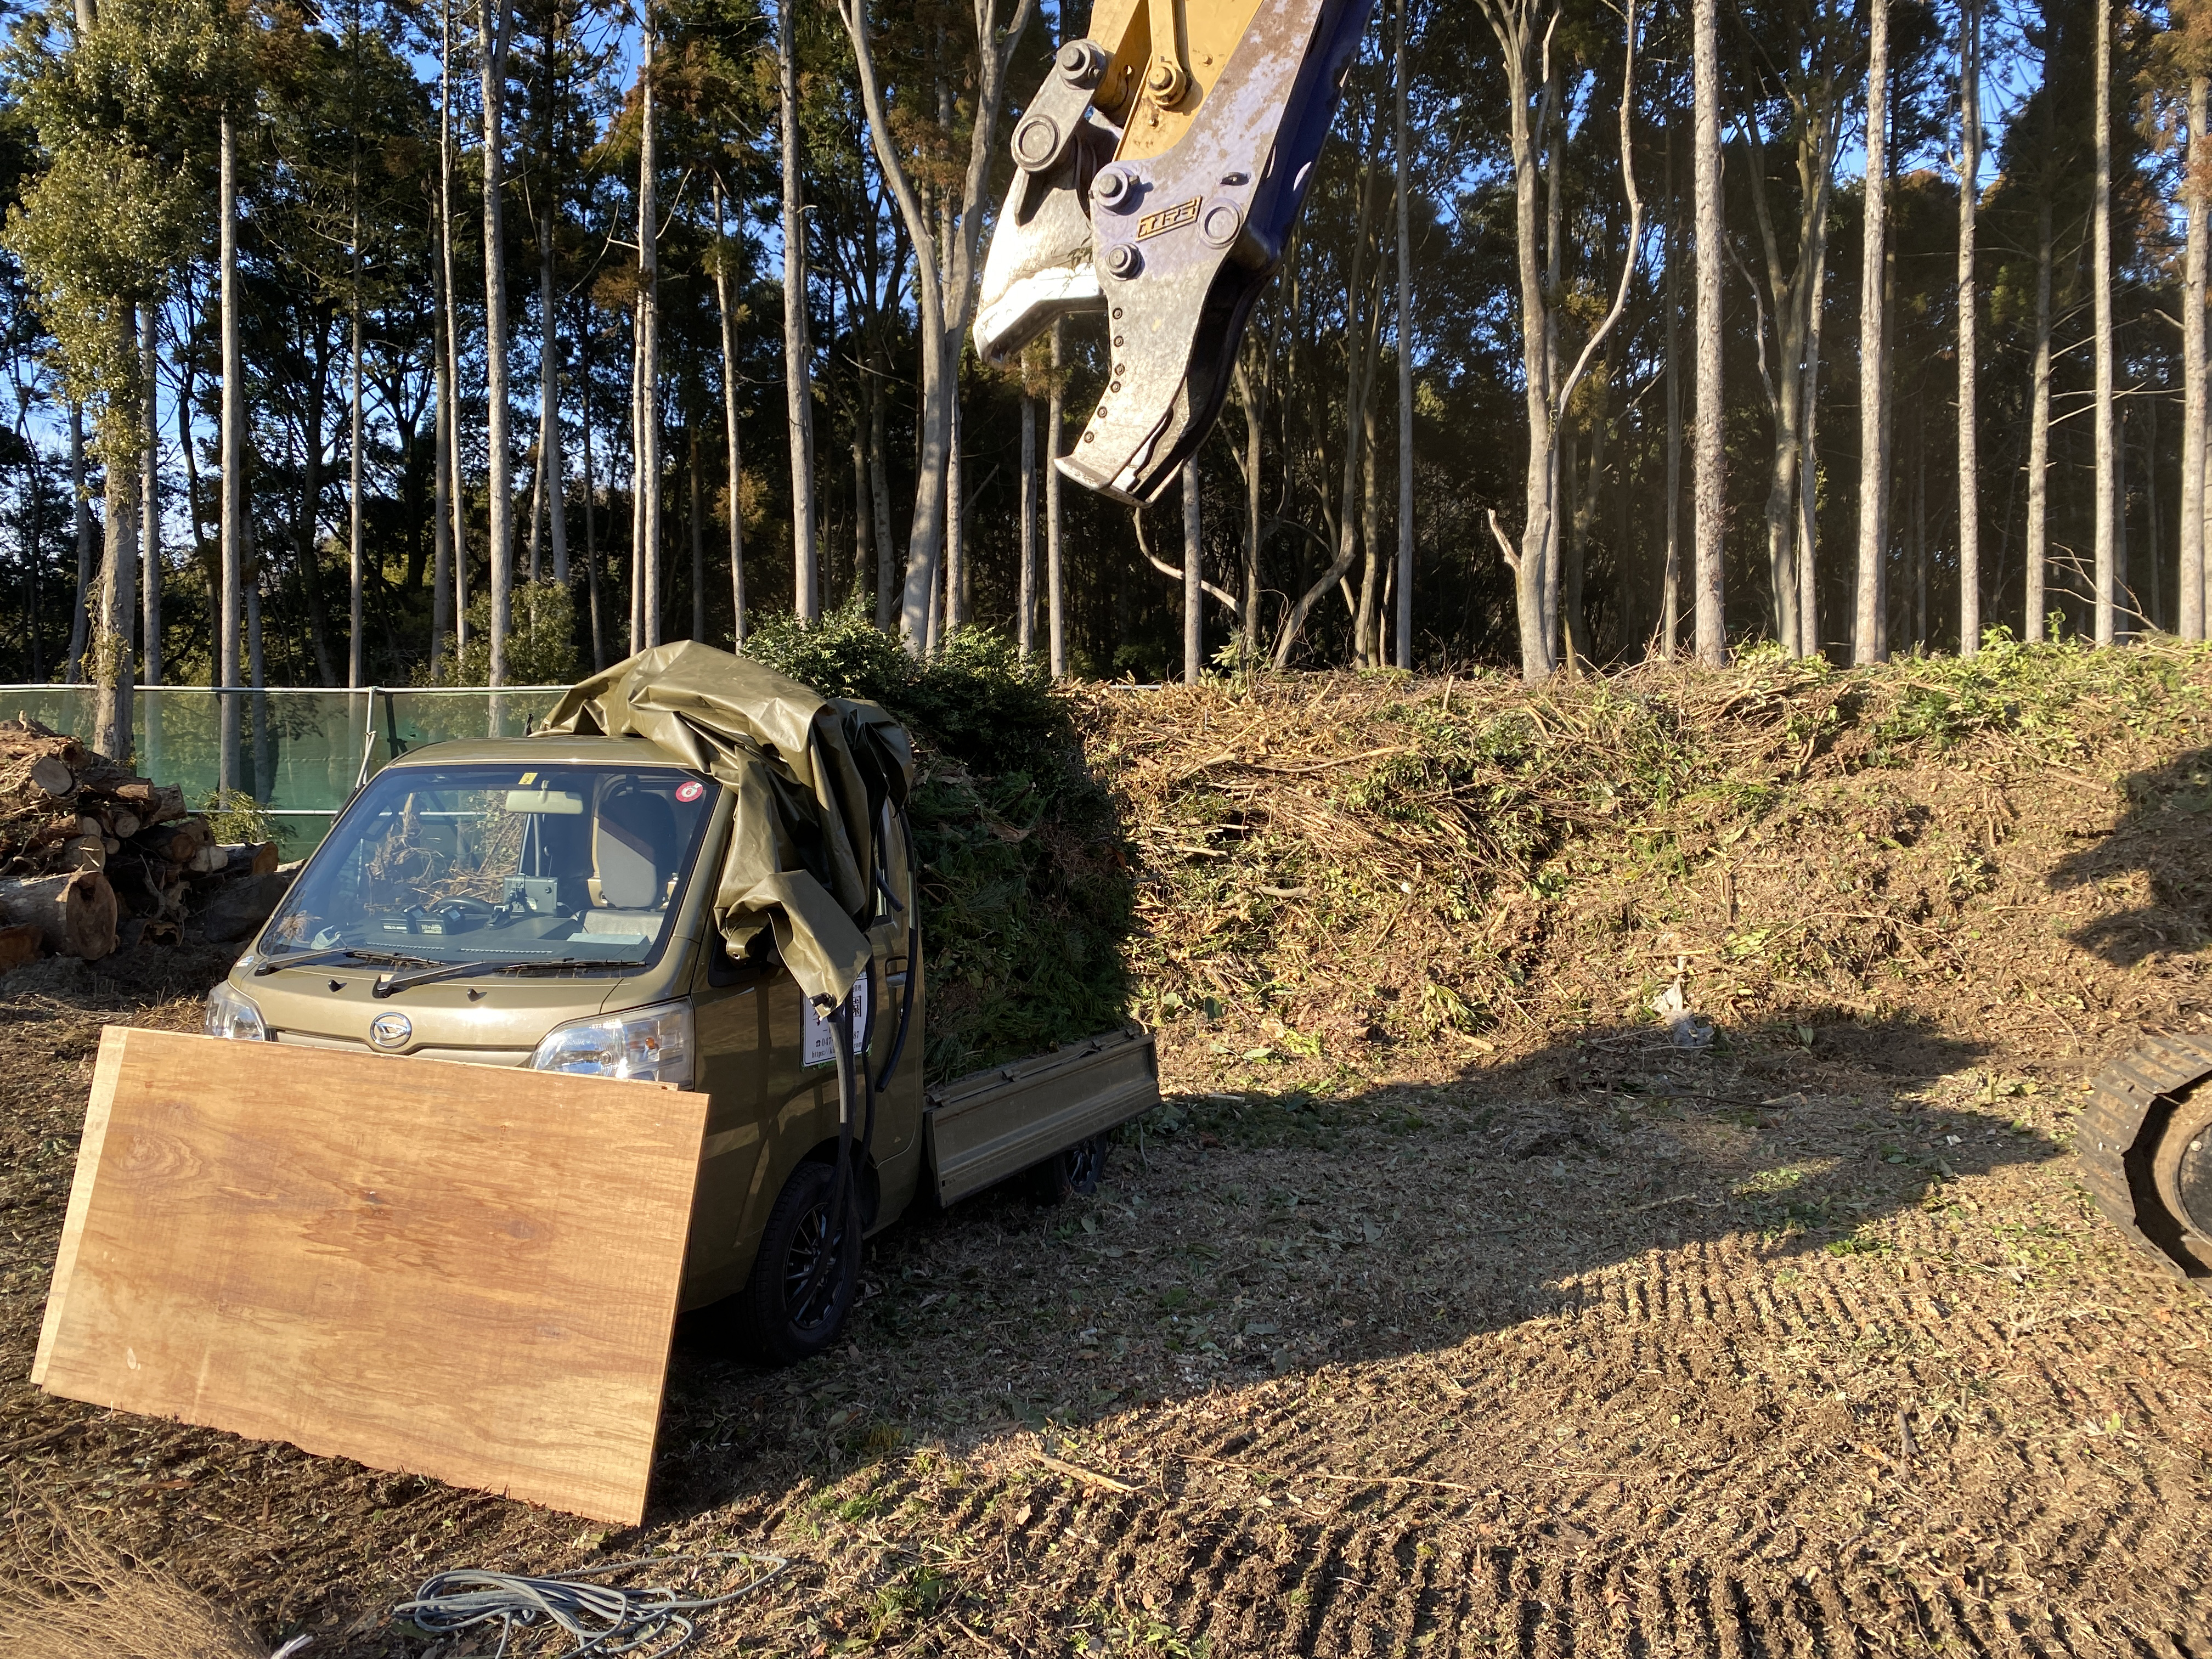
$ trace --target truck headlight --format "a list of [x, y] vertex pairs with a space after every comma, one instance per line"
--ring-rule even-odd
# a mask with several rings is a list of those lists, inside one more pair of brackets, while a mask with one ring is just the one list
[[208, 997], [204, 1019], [204, 1034], [226, 1039], [269, 1041], [269, 1032], [258, 1006], [226, 981], [218, 983]]
[[531, 1058], [530, 1067], [544, 1071], [668, 1083], [689, 1089], [694, 1080], [692, 1011], [688, 1001], [677, 1001], [556, 1027], [542, 1040]]

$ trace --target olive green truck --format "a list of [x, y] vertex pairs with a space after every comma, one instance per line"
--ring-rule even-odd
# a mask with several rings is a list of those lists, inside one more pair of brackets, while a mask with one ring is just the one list
[[575, 689], [541, 730], [526, 738], [443, 743], [396, 757], [360, 789], [207, 1006], [205, 1030], [214, 1036], [670, 1083], [710, 1097], [684, 1273], [682, 1307], [714, 1310], [761, 1358], [786, 1363], [820, 1351], [836, 1337], [857, 1295], [861, 1238], [892, 1224], [915, 1200], [946, 1204], [1027, 1170], [1059, 1192], [1095, 1188], [1109, 1131], [1158, 1104], [1157, 1063], [1150, 1035], [1126, 1027], [926, 1089], [921, 892], [904, 799], [913, 766], [904, 732], [875, 706], [830, 699], [726, 653], [689, 644], [648, 652]]

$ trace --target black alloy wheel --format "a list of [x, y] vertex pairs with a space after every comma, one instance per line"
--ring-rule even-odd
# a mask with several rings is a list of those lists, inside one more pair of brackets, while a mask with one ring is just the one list
[[858, 1196], [848, 1194], [842, 1223], [832, 1229], [836, 1204], [834, 1167], [810, 1161], [795, 1170], [772, 1208], [749, 1281], [738, 1297], [738, 1313], [750, 1347], [761, 1360], [774, 1365], [789, 1364], [819, 1354], [836, 1340], [857, 1297], [862, 1228]]

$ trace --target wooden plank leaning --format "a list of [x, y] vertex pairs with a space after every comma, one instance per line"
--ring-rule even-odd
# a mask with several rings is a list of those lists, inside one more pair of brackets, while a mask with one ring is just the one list
[[113, 1027], [106, 1030], [32, 1380], [59, 1396], [190, 1422], [490, 1491], [623, 1525], [643, 1516], [708, 1099], [668, 1086]]

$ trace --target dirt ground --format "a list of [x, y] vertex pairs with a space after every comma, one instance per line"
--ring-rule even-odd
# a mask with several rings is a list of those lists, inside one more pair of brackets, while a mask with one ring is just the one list
[[[551, 1572], [649, 1551], [746, 1548], [788, 1559], [781, 1577], [707, 1626], [704, 1652], [1674, 1655], [2121, 1654], [2182, 1659], [2212, 1653], [2212, 1298], [2163, 1274], [2096, 1216], [2066, 1149], [2086, 1079], [2145, 1031], [2208, 1030], [2197, 977], [2203, 886], [2170, 855], [2179, 836], [2207, 859], [2200, 739], [2166, 732], [2106, 770], [2005, 771], [1965, 889], [1917, 915], [1881, 995], [1769, 994], [1756, 1020], [1730, 1012], [1780, 972], [1736, 957], [1711, 1050], [1675, 1049], [1649, 1021], [1547, 1012], [1474, 1042], [1454, 1036], [1325, 1087], [1319, 1061], [1270, 1068], [1262, 1020], [1166, 1024], [1169, 1108], [1119, 1147], [1101, 1193], [1051, 1209], [1006, 1190], [890, 1230], [869, 1251], [866, 1301], [842, 1352], [781, 1374], [726, 1357], [709, 1317], [687, 1325], [676, 1355], [649, 1523], [633, 1533], [292, 1450], [46, 1399], [26, 1382], [100, 1023], [191, 1025], [215, 958], [148, 955], [128, 970], [40, 966], [0, 980], [0, 1485], [10, 1505], [0, 1577], [24, 1576], [64, 1525], [176, 1573], [277, 1639], [313, 1632], [311, 1655], [456, 1656], [491, 1644], [436, 1645], [388, 1621], [390, 1605], [434, 1571], [465, 1565]], [[1688, 946], [1711, 863], [1643, 926]], [[1741, 846], [1727, 869], [1790, 886], [1783, 836]], [[1938, 815], [1908, 850], [1865, 854], [1960, 866]], [[1871, 794], [1887, 813], [1919, 786], [1892, 772]], [[1648, 941], [1628, 935], [1618, 975], [1641, 985]], [[1723, 922], [1765, 900], [1730, 872]]]

